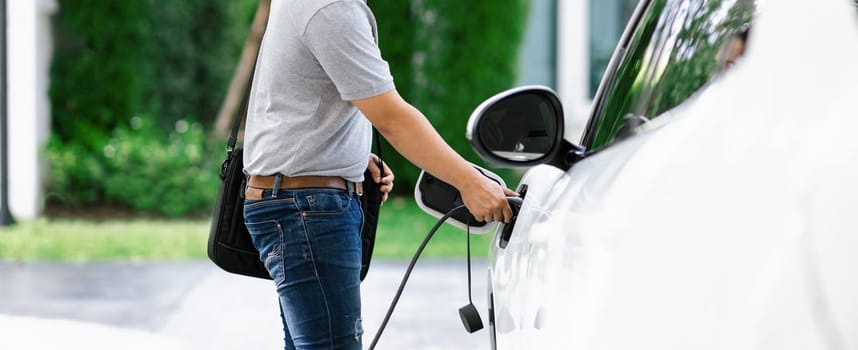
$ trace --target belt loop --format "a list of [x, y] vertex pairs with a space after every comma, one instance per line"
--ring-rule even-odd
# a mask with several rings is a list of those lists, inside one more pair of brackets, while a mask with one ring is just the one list
[[282, 175], [278, 173], [278, 174], [275, 175], [274, 183], [272, 191], [272, 198], [276, 198], [281, 185], [282, 179]]
[[363, 191], [363, 183], [361, 182], [353, 182], [353, 184], [355, 188], [355, 194], [360, 197], [363, 196], [364, 192]]

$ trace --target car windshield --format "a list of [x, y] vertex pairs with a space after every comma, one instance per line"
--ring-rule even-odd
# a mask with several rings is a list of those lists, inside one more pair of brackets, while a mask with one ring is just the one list
[[753, 0], [654, 0], [644, 9], [627, 45], [617, 52], [615, 69], [609, 69], [600, 88], [603, 92], [597, 98], [594, 113], [589, 122], [582, 143], [590, 151], [597, 151], [626, 136], [633, 134], [637, 127], [661, 116], [690, 97], [718, 75], [724, 73], [742, 55], [756, 7]]

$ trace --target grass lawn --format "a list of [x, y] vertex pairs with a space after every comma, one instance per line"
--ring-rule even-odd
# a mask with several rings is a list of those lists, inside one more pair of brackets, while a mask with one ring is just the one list
[[[125, 219], [91, 220], [87, 219], [42, 219], [20, 222], [8, 228], [0, 228], [0, 260], [47, 261], [134, 260], [173, 260], [206, 259], [206, 246], [209, 227], [209, 220]], [[409, 259], [437, 220], [422, 212], [410, 197], [391, 199], [382, 209], [374, 254], [374, 258], [386, 259]], [[446, 257], [465, 257], [465, 232], [445, 224], [436, 234], [423, 253], [423, 257], [445, 258]], [[486, 257], [491, 234], [472, 235], [472, 256], [479, 258]]]

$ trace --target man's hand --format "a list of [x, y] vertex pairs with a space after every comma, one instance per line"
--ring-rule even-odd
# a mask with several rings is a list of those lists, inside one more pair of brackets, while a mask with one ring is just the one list
[[381, 200], [383, 204], [387, 200], [389, 192], [392, 191], [393, 185], [394, 175], [387, 165], [387, 164], [382, 161], [385, 176], [381, 178], [381, 172], [378, 165], [379, 161], [378, 157], [374, 154], [370, 154], [368, 165], [368, 168], [373, 177], [373, 181], [381, 184], [380, 189], [382, 196]]
[[519, 196], [516, 193], [509, 189], [501, 187], [500, 185], [479, 173], [476, 177], [460, 190], [464, 204], [476, 219], [487, 222], [503, 221], [509, 223], [513, 215], [510, 207], [506, 198], [508, 196]]

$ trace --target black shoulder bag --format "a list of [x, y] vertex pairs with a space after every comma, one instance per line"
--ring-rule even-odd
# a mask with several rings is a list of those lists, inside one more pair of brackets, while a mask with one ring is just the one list
[[[207, 249], [209, 258], [218, 266], [228, 272], [257, 278], [272, 279], [260, 259], [258, 252], [252, 243], [250, 235], [245, 225], [243, 215], [245, 180], [243, 169], [243, 147], [236, 148], [237, 136], [242, 120], [246, 116], [250, 89], [250, 81], [244, 94], [240, 110], [234, 117], [233, 124], [227, 147], [227, 154], [220, 171], [222, 182], [214, 208]], [[363, 194], [360, 198], [364, 219], [361, 228], [362, 262], [359, 280], [363, 281], [369, 269], [375, 238], [381, 201], [380, 185], [374, 181], [368, 168], [364, 173]], [[378, 131], [374, 129], [374, 137], [379, 166], [384, 176], [382, 163], [380, 137]], [[250, 78], [252, 83], [253, 72]]]

